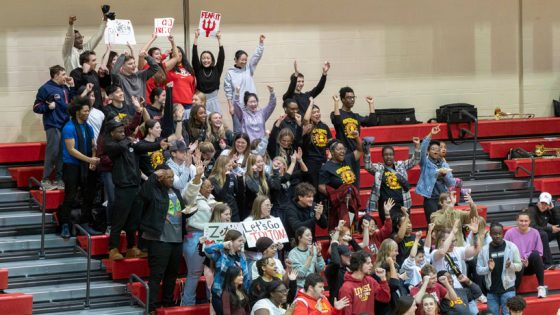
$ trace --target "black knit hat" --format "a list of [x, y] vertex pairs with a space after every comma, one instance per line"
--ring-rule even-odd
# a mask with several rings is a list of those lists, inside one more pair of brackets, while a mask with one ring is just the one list
[[257, 240], [256, 245], [257, 250], [262, 253], [263, 252], [270, 247], [274, 243], [273, 240], [268, 237], [262, 237]]

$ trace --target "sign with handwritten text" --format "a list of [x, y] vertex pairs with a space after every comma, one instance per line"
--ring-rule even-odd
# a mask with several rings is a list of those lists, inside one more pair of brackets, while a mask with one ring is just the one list
[[279, 218], [272, 218], [270, 219], [257, 220], [249, 222], [241, 222], [243, 230], [242, 231], [244, 234], [249, 248], [255, 247], [258, 239], [262, 237], [268, 237], [274, 241], [274, 243], [285, 243], [289, 242], [287, 234], [283, 225]]
[[201, 11], [199, 23], [199, 27], [198, 28], [201, 34], [206, 37], [211, 37], [209, 36], [215, 37], [220, 28], [220, 24], [222, 15], [219, 13], [210, 12], [206, 11]]
[[170, 36], [174, 23], [174, 18], [158, 18], [154, 19], [154, 33], [159, 37], [165, 37]]

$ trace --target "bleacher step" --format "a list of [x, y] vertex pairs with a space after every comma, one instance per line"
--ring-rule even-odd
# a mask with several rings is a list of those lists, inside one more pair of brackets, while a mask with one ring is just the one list
[[515, 199], [491, 200], [487, 200], [483, 202], [488, 208], [488, 214], [504, 212], [516, 212], [520, 211], [528, 206], [529, 198], [517, 198]]
[[[475, 170], [479, 171], [502, 170], [502, 162], [500, 161], [483, 160], [477, 159], [476, 161]], [[470, 172], [472, 167], [472, 160], [461, 160], [459, 161], [452, 161], [448, 163], [450, 167], [454, 173], [466, 172]]]
[[[0, 212], [0, 227], [15, 226], [21, 226], [40, 225], [42, 218], [42, 213], [37, 211], [13, 211], [9, 212]], [[51, 213], [46, 213], [45, 222], [47, 223], [51, 223], [55, 220]]]
[[29, 199], [29, 193], [25, 191], [15, 188], [2, 188], [4, 189], [0, 189], [0, 201], [3, 202], [11, 202], [24, 201], [28, 201]]
[[[70, 257], [68, 258], [63, 258], [47, 259], [23, 261], [0, 263], [0, 268], [4, 268], [8, 269], [10, 278], [14, 277], [50, 274], [73, 272], [82, 271], [86, 271], [87, 265], [87, 259], [84, 257]], [[101, 268], [101, 261], [92, 259], [91, 262], [91, 270], [97, 270]]]
[[[20, 236], [9, 236], [0, 238], [0, 253], [4, 253], [10, 251], [38, 250], [41, 246], [41, 242], [40, 235], [24, 235]], [[75, 238], [73, 238], [66, 240], [55, 234], [45, 234], [45, 248], [55, 248], [72, 247], [76, 245]]]
[[50, 312], [46, 314], [59, 315], [101, 315], [99, 314], [108, 315], [143, 315], [144, 311], [141, 307], [129, 306], [119, 306], [121, 307], [103, 308], [92, 308], [87, 310], [75, 311], [69, 311], [52, 313]]
[[[33, 295], [33, 299], [34, 303], [39, 302], [62, 300], [77, 299], [85, 298], [85, 289], [86, 285], [85, 282], [79, 282], [77, 283], [61, 284], [30, 287], [26, 288], [10, 289], [6, 290], [7, 293], [18, 292]], [[100, 281], [91, 283], [90, 291], [91, 297], [107, 296], [124, 294], [126, 291], [126, 284], [119, 283], [111, 281]]]
[[487, 179], [483, 180], [479, 180], [467, 181], [468, 180], [463, 181], [463, 188], [470, 188], [474, 192], [502, 191], [512, 190], [519, 189], [523, 189], [528, 187], [528, 183], [524, 180], [508, 179]]

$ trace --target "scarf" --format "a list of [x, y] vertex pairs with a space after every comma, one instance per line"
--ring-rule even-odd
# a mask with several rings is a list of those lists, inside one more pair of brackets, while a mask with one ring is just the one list
[[[72, 122], [75, 128], [78, 139], [77, 148], [79, 152], [87, 156], [89, 156], [87, 152], [91, 152], [92, 150], [91, 145], [93, 137], [91, 130], [87, 128], [87, 124], [85, 121], [81, 126], [77, 121], [76, 119], [72, 119]], [[89, 169], [89, 164], [86, 162], [80, 161], [80, 167], [81, 183], [84, 184], [87, 182], [88, 171]], [[83, 125], [83, 131], [81, 127]]]

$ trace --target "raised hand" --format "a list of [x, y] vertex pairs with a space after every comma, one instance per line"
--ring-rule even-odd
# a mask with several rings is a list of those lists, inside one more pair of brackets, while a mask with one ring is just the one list
[[297, 60], [294, 60], [294, 74], [297, 76], [299, 73], [298, 69]]
[[419, 146], [420, 144], [420, 138], [418, 137], [413, 137], [412, 142], [416, 145], [414, 146]]
[[335, 309], [340, 310], [344, 309], [346, 307], [351, 304], [350, 303], [348, 297], [344, 297], [343, 299], [339, 300], [335, 297], [333, 305]]
[[392, 257], [386, 257], [385, 263], [386, 261], [387, 265], [391, 266], [394, 265], [394, 259], [393, 261]]
[[340, 98], [339, 95], [335, 95], [332, 97], [335, 103], [336, 103], [340, 102]]
[[291, 281], [293, 281], [297, 280], [298, 272], [295, 268], [290, 268], [289, 272], [288, 273], [288, 279]]
[[163, 150], [167, 150], [168, 146], [169, 148], [169, 144], [165, 139], [160, 141], [160, 146]]
[[426, 283], [428, 283], [430, 280], [430, 276], [427, 275], [423, 277], [423, 284]]
[[309, 248], [309, 253], [310, 257], [313, 257], [315, 254], [315, 247], [312, 243], [308, 248]]
[[338, 226], [334, 229], [339, 230], [345, 225], [345, 220], [339, 220], [338, 225]]
[[195, 34], [195, 39], [198, 39], [200, 35], [200, 31], [201, 30], [197, 29], [196, 28], [195, 32], [194, 36]]
[[77, 20], [76, 16], [69, 16], [69, 25], [73, 25], [76, 20]]
[[384, 206], [385, 214], [391, 213], [390, 212], [390, 210], [394, 207], [395, 203], [393, 199], [391, 198], [390, 198], [384, 202]]
[[475, 203], [474, 202], [471, 195], [469, 194], [465, 194], [464, 199], [467, 203], [471, 204]]
[[320, 242], [316, 242], [315, 244], [318, 256], [319, 255], [322, 253], [322, 243]]
[[92, 91], [94, 86], [93, 83], [87, 83], [86, 86], [86, 88], [85, 88], [88, 93]]
[[232, 248], [232, 241], [226, 241], [228, 242], [224, 242], [223, 245], [224, 249], [228, 249], [228, 250]]
[[300, 114], [296, 113], [295, 116], [296, 124], [297, 122], [298, 126], [301, 126], [302, 122], [302, 116]]
[[479, 218], [477, 217], [473, 217], [471, 220], [470, 224], [468, 226], [471, 232], [476, 233], [478, 231], [479, 227]]
[[365, 98], [367, 103], [370, 105], [371, 105], [375, 102], [374, 101], [373, 97], [369, 96], [368, 96]]
[[169, 42], [173, 44], [174, 42], [174, 36], [170, 34], [168, 37], [167, 36]]
[[90, 64], [86, 63], [85, 62], [82, 66], [83, 73], [89, 73], [91, 69], [91, 68]]
[[416, 240], [420, 240], [422, 237], [422, 233], [421, 231], [417, 231], [415, 235]]
[[323, 212], [323, 207], [322, 203], [320, 203], [316, 205], [314, 211], [315, 209], [315, 214], [316, 218], [321, 216]]
[[452, 230], [452, 234], [455, 234], [459, 229], [460, 223], [460, 219], [456, 219], [454, 222], [454, 224]]
[[269, 91], [270, 94], [274, 93], [274, 87], [269, 85], [267, 85], [267, 87]]
[[263, 44], [266, 38], [265, 35], [261, 34], [259, 37], [259, 43], [262, 44]]
[[375, 270], [375, 274], [379, 277], [381, 281], [385, 281], [386, 279], [386, 270], [383, 268], [376, 268]]
[[435, 126], [431, 129], [431, 135], [435, 135], [439, 133], [441, 131], [440, 126], [439, 124]]
[[362, 225], [362, 226], [364, 230], [368, 230], [370, 226], [370, 220], [363, 220]]
[[324, 65], [323, 63], [322, 71], [323, 75], [326, 75], [328, 72], [331, 66], [329, 61], [325, 61]]

